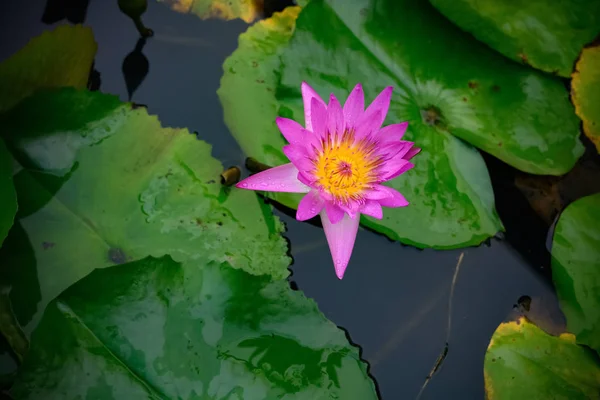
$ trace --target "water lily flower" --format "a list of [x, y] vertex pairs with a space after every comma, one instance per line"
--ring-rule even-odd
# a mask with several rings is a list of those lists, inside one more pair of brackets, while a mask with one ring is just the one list
[[421, 150], [411, 142], [401, 140], [408, 126], [406, 122], [381, 127], [389, 108], [393, 87], [386, 87], [365, 110], [363, 89], [360, 83], [356, 85], [342, 107], [332, 93], [327, 105], [312, 88], [304, 81], [301, 86], [305, 116], [304, 128], [294, 120], [278, 117], [275, 122], [289, 144], [283, 147], [283, 152], [291, 162], [253, 175], [239, 182], [236, 186], [243, 189], [278, 192], [307, 193], [300, 201], [295, 219], [303, 221], [320, 216], [333, 261], [337, 278], [342, 279], [350, 259], [358, 230], [360, 213], [379, 219], [383, 217], [382, 207], [403, 207], [409, 204], [402, 194], [382, 183], [398, 176], [414, 167], [409, 160]]

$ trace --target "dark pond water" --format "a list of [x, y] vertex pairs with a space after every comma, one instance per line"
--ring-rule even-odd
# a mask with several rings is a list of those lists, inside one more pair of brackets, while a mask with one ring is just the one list
[[[557, 305], [548, 273], [550, 258], [546, 248], [547, 225], [533, 213], [525, 199], [512, 184], [513, 171], [499, 162], [487, 157], [495, 187], [499, 211], [508, 231], [501, 239], [493, 239], [486, 245], [454, 251], [422, 251], [389, 241], [383, 236], [361, 229], [349, 268], [343, 281], [336, 279], [325, 238], [319, 226], [298, 222], [281, 210], [276, 211], [286, 223], [293, 259], [291, 285], [315, 299], [326, 316], [347, 331], [351, 341], [362, 347], [362, 355], [369, 363], [383, 399], [416, 398], [448, 340], [448, 354], [422, 394], [421, 399], [480, 399], [484, 397], [483, 376], [483, 358], [490, 338], [495, 329], [511, 312], [522, 296], [531, 297], [532, 312], [541, 308], [541, 324], [548, 323], [548, 315], [557, 320]], [[151, 0], [143, 21], [157, 33], [143, 47], [142, 52], [149, 63], [148, 73], [131, 100], [148, 106], [149, 112], [158, 115], [164, 126], [187, 127], [213, 145], [213, 154], [225, 165], [243, 165], [245, 157], [227, 130], [216, 92], [222, 72], [222, 63], [236, 48], [238, 35], [246, 30], [248, 25], [239, 20], [227, 22], [215, 20], [203, 21], [192, 15], [180, 15]], [[85, 24], [91, 26], [99, 46], [94, 66], [100, 77], [100, 91], [119, 95], [123, 101], [129, 100], [122, 70], [125, 58], [135, 49], [139, 36], [130, 20], [119, 12], [115, 1], [91, 0], [85, 18]], [[0, 6], [1, 32], [0, 59], [4, 59], [24, 46], [28, 40], [52, 26], [42, 22], [47, 0], [31, 0], [20, 2], [3, 1]], [[449, 301], [457, 257], [464, 252], [464, 258], [454, 286], [451, 316], [451, 328], [448, 334]], [[4, 354], [1, 373], [15, 367]], [[133, 62], [133, 70], [145, 64], [140, 54]]]

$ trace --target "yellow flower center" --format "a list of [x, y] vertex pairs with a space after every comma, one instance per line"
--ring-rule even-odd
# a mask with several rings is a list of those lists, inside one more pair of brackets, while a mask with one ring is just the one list
[[315, 176], [319, 185], [339, 201], [346, 202], [361, 199], [362, 195], [376, 180], [376, 169], [380, 164], [380, 160], [373, 156], [374, 144], [365, 142], [354, 143], [354, 134], [346, 132], [340, 140], [324, 140], [323, 149], [318, 155], [315, 162]]

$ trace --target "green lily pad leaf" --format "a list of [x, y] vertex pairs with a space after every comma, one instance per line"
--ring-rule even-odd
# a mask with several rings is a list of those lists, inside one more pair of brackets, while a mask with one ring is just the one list
[[2, 206], [0, 210], [0, 247], [13, 224], [15, 215], [17, 211], [17, 200], [15, 188], [13, 182], [13, 170], [12, 157], [6, 147], [3, 140], [0, 139], [0, 203]]
[[570, 77], [574, 64], [582, 48], [596, 37], [600, 32], [600, 1], [546, 1], [540, 0], [524, 1], [464, 0], [429, 0], [433, 5], [448, 18], [460, 27], [505, 56], [516, 61], [524, 63], [544, 71], [554, 73], [564, 77]]
[[351, 399], [377, 399], [374, 385], [368, 375], [366, 365], [360, 360], [358, 349], [349, 345], [344, 332], [324, 317], [315, 304], [300, 292], [291, 290], [287, 281], [273, 281], [222, 265], [191, 262], [183, 267], [168, 257], [157, 259], [149, 258], [119, 266], [95, 271], [68, 289], [50, 303], [38, 328], [33, 335], [30, 349], [10, 394], [19, 399], [62, 398], [125, 399], [198, 399], [231, 400], [296, 399], [300, 400]]
[[583, 122], [583, 129], [585, 134], [595, 145], [600, 154], [600, 46], [585, 48], [582, 52], [572, 76], [571, 86], [573, 103], [577, 114]]
[[23, 48], [8, 59], [0, 63], [0, 112], [6, 111], [38, 89], [43, 88], [68, 87], [85, 88], [97, 49], [91, 29], [80, 25], [61, 25], [34, 38]]
[[248, 23], [252, 22], [261, 17], [263, 2], [254, 0], [157, 0], [168, 6], [175, 11], [183, 13], [192, 13], [204, 20], [211, 18], [219, 18], [227, 21], [239, 18]]
[[[272, 166], [289, 162], [280, 150], [286, 143], [274, 123], [276, 116], [292, 117], [304, 123], [299, 92], [300, 83], [304, 78], [324, 96], [328, 94], [324, 87], [330, 88], [343, 99], [356, 82], [362, 82], [370, 101], [382, 87], [378, 82], [382, 73], [375, 70], [367, 77], [345, 75], [355, 62], [358, 70], [369, 71], [357, 52], [343, 49], [353, 49], [357, 44], [339, 44], [343, 59], [337, 60], [330, 65], [344, 65], [343, 70], [332, 72], [328, 77], [341, 76], [335, 81], [343, 85], [343, 90], [332, 88], [315, 74], [290, 77], [299, 68], [306, 72], [321, 62], [320, 69], [329, 68], [324, 60], [335, 53], [321, 54], [319, 59], [303, 60], [312, 58], [312, 52], [324, 51], [318, 43], [302, 44], [297, 41], [309, 35], [312, 28], [298, 26], [296, 35], [288, 45], [295, 27], [295, 20], [300, 8], [293, 7], [264, 21], [260, 21], [240, 36], [238, 49], [224, 63], [224, 73], [218, 93], [223, 106], [226, 123], [246, 154]], [[363, 224], [396, 240], [419, 247], [452, 248], [478, 244], [503, 229], [494, 209], [494, 197], [485, 164], [476, 150], [445, 132], [419, 122], [410, 125], [408, 135], [424, 150], [415, 160], [416, 168], [392, 181], [391, 185], [402, 191], [411, 203], [407, 208], [385, 209], [383, 221], [362, 216]], [[335, 21], [319, 21], [314, 23], [336, 24], [335, 17], [328, 6], [311, 2], [301, 14], [299, 24], [314, 15], [331, 16]], [[301, 196], [287, 193], [268, 193], [269, 197], [289, 207], [296, 208]], [[353, 40], [346, 28], [332, 25], [335, 36]], [[399, 122], [396, 111], [391, 111], [387, 123]], [[290, 83], [288, 87], [279, 84], [280, 78]], [[356, 54], [356, 60], [346, 59], [347, 54]], [[301, 51], [292, 61], [294, 51]], [[329, 33], [322, 33], [324, 39], [330, 37]], [[420, 134], [413, 134], [418, 127]], [[302, 28], [308, 32], [297, 32]], [[280, 57], [283, 53], [283, 66]]]
[[[94, 92], [64, 89], [37, 93], [16, 106], [1, 123], [14, 134], [11, 143], [24, 169], [15, 176], [15, 184], [21, 206], [17, 223], [24, 233], [1, 255], [7, 264], [20, 267], [3, 271], [12, 285], [11, 298], [18, 320], [30, 332], [46, 304], [68, 286], [88, 274], [91, 270], [146, 257], [170, 254], [176, 261], [201, 260], [229, 263], [252, 274], [267, 274], [276, 279], [287, 278], [290, 259], [286, 254], [287, 244], [280, 234], [285, 227], [253, 193], [225, 188], [220, 183], [221, 164], [210, 155], [211, 147], [183, 129], [162, 128], [156, 116], [149, 116], [143, 108], [132, 109], [130, 104], [121, 104], [116, 97]], [[41, 292], [41, 301], [29, 297], [37, 291]]]
[[563, 334], [557, 337], [549, 335], [523, 317], [516, 321], [501, 324], [494, 333], [485, 356], [484, 367], [486, 398], [490, 400], [529, 399], [533, 400], [562, 399], [596, 399], [600, 390], [600, 365], [593, 352], [576, 344], [572, 334]]
[[554, 284], [560, 301], [561, 308], [567, 319], [567, 327], [569, 331], [576, 335], [578, 342], [588, 345], [600, 353], [600, 193], [579, 199], [571, 204], [564, 210], [557, 223], [554, 234], [552, 248], [552, 272]]

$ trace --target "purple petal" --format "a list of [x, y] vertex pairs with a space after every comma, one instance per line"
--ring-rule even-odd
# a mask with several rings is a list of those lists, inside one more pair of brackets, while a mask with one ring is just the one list
[[361, 207], [362, 207], [363, 203], [356, 201], [351, 200], [346, 204], [339, 204], [338, 207], [341, 208], [344, 212], [348, 214], [350, 218], [354, 219], [358, 214]]
[[364, 95], [362, 86], [359, 82], [354, 88], [348, 97], [344, 105], [343, 110], [343, 114], [346, 126], [351, 128], [355, 126], [356, 121], [363, 112], [364, 110]]
[[365, 111], [357, 123], [358, 126], [364, 119], [374, 118], [372, 116], [378, 113], [378, 118], [373, 121], [373, 129], [378, 129], [384, 121], [388, 111], [391, 99], [392, 92], [393, 88], [390, 86], [384, 89], [373, 101]]
[[328, 130], [330, 134], [334, 137], [343, 133], [344, 129], [344, 118], [342, 109], [340, 104], [333, 94], [331, 94], [329, 104], [327, 109], [328, 115], [327, 120]]
[[[380, 119], [380, 112], [378, 111], [365, 117], [359, 118], [355, 131], [355, 137], [357, 141], [363, 139], [372, 133], [377, 131], [381, 123], [382, 122], [378, 122]], [[367, 114], [363, 114], [364, 117]]]
[[272, 168], [253, 175], [237, 183], [235, 187], [244, 189], [277, 192], [308, 193], [311, 189], [298, 180], [298, 169], [291, 163], [282, 165]]
[[305, 116], [305, 128], [310, 131], [313, 131], [312, 124], [312, 99], [316, 99], [316, 101], [321, 103], [324, 107], [325, 106], [324, 102], [312, 87], [309, 86], [306, 82], [302, 82], [301, 89], [303, 100]]
[[334, 204], [328, 201], [325, 205], [325, 210], [330, 223], [335, 224], [341, 221], [344, 216], [344, 212], [341, 208]]
[[380, 198], [376, 199], [381, 206], [390, 207], [403, 207], [408, 205], [408, 202], [401, 193], [394, 189], [383, 185], [376, 185], [375, 190], [376, 192], [385, 194], [385, 196]]
[[383, 143], [379, 149], [378, 154], [387, 160], [394, 158], [402, 158], [411, 149], [414, 144], [413, 142], [399, 141], [393, 142]]
[[306, 139], [306, 131], [300, 124], [293, 120], [280, 117], [276, 117], [276, 123], [279, 129], [286, 140], [291, 144], [303, 144]]
[[312, 187], [314, 183], [316, 180], [312, 174], [305, 172], [300, 171], [297, 176], [297, 179], [302, 183], [308, 186]]
[[339, 279], [343, 278], [346, 269], [351, 256], [357, 233], [359, 222], [359, 218], [352, 219], [346, 214], [342, 220], [335, 224], [331, 223], [328, 217], [321, 211], [321, 219], [332, 257], [336, 274]]
[[363, 214], [371, 216], [377, 219], [382, 219], [383, 215], [383, 211], [381, 206], [379, 202], [377, 201], [371, 200], [367, 200], [363, 206], [362, 207], [360, 211]]
[[378, 136], [381, 140], [385, 142], [394, 141], [398, 141], [402, 138], [405, 133], [408, 126], [408, 122], [401, 122], [403, 123], [394, 124], [384, 127], [379, 131]]
[[[381, 177], [386, 181], [390, 179], [389, 177], [395, 174], [399, 169], [404, 168], [406, 165], [411, 163], [401, 157], [395, 157], [388, 161], [380, 167], [379, 172]], [[291, 158], [289, 159], [293, 162]]]
[[304, 172], [313, 170], [314, 166], [307, 153], [305, 148], [300, 145], [294, 145], [290, 144], [285, 146], [282, 148], [283, 152], [288, 158], [297, 168], [300, 171]]
[[327, 109], [325, 105], [314, 98], [313, 97], [311, 105], [311, 111], [312, 131], [316, 136], [321, 138], [325, 137], [327, 129]]
[[409, 160], [419, 153], [421, 150], [421, 148], [413, 147], [404, 155], [404, 159]]
[[412, 164], [414, 163], [408, 162], [405, 164], [396, 171], [392, 173], [391, 173], [386, 177], [384, 177], [384, 180], [390, 180], [406, 172], [411, 169], [416, 165]]
[[319, 214], [322, 210], [324, 206], [324, 202], [319, 195], [318, 191], [312, 190], [307, 194], [303, 197], [298, 206], [296, 217], [297, 221], [304, 221], [312, 218]]

